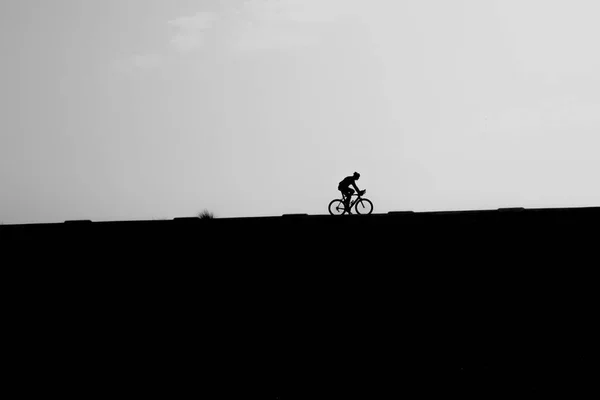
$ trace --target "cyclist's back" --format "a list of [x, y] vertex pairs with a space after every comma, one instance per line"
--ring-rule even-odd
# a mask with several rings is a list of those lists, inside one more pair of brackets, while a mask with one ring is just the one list
[[356, 181], [360, 178], [360, 174], [358, 172], [354, 172], [353, 176], [348, 176], [343, 179], [343, 180], [339, 182], [338, 189], [339, 190], [341, 191], [350, 190], [350, 186], [354, 186], [355, 190], [359, 191], [358, 186], [357, 188]]
[[356, 185], [355, 181], [357, 180], [352, 176], [347, 176], [339, 183], [338, 188], [339, 190], [348, 189], [351, 185], [354, 186]]

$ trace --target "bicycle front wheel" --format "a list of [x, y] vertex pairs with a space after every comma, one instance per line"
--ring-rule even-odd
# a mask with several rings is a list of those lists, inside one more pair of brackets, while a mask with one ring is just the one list
[[373, 205], [371, 201], [367, 199], [363, 198], [359, 200], [358, 200], [355, 206], [355, 209], [358, 214], [365, 215], [371, 214], [373, 210]]
[[338, 199], [335, 199], [330, 202], [328, 209], [330, 214], [333, 215], [340, 215], [344, 214], [345, 210], [345, 206], [342, 200]]

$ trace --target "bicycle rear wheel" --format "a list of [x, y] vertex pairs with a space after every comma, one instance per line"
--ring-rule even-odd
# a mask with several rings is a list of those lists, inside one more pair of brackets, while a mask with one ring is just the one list
[[358, 200], [355, 206], [355, 209], [358, 214], [365, 215], [371, 214], [373, 210], [373, 205], [371, 201], [367, 199], [363, 198]]
[[345, 210], [345, 206], [342, 200], [338, 199], [336, 199], [331, 201], [328, 207], [329, 213], [332, 215], [340, 215], [344, 214]]

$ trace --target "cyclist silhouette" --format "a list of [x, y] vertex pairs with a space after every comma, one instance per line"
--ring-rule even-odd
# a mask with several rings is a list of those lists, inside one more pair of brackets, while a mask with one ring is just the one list
[[[342, 194], [346, 208], [349, 209], [349, 204], [352, 196], [355, 192], [350, 186], [353, 186], [356, 191], [357, 192], [361, 192], [357, 186], [355, 181], [360, 178], [360, 174], [358, 172], [354, 172], [354, 174], [345, 178], [340, 182], [339, 181], [338, 189]], [[347, 211], [351, 214], [350, 210]]]

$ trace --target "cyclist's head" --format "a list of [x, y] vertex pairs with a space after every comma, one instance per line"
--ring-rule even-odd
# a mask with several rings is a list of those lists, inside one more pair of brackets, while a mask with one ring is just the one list
[[359, 179], [360, 178], [360, 174], [358, 172], [354, 172], [353, 176], [355, 179]]

